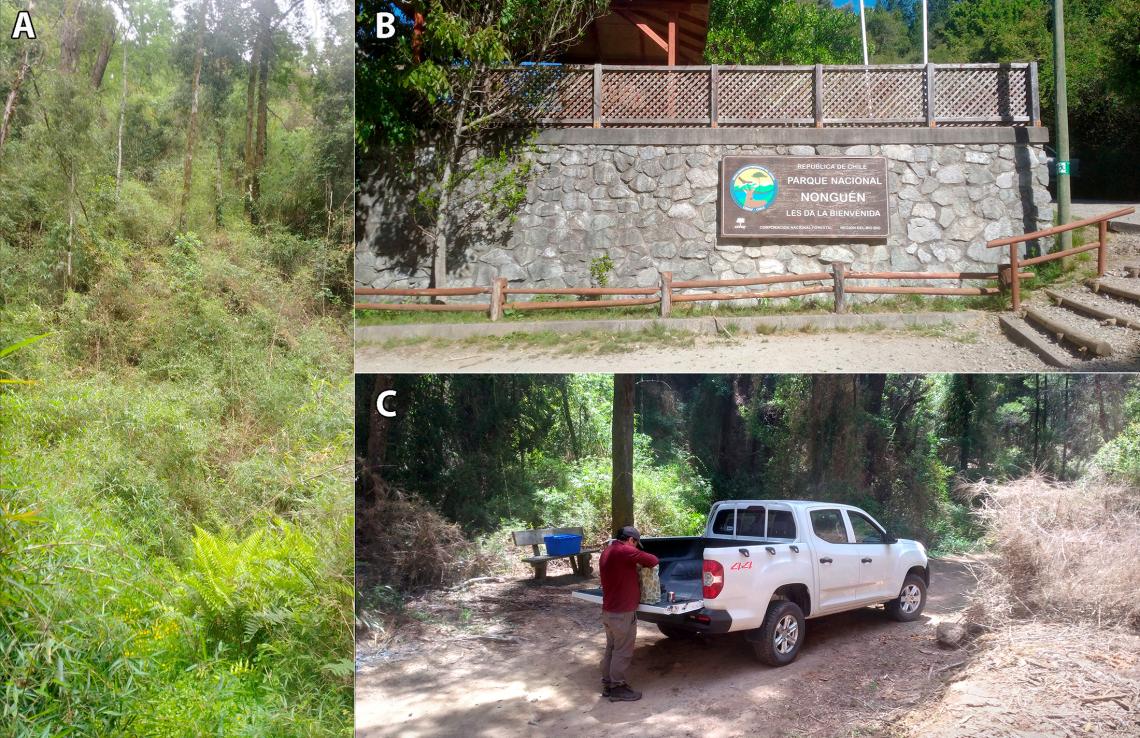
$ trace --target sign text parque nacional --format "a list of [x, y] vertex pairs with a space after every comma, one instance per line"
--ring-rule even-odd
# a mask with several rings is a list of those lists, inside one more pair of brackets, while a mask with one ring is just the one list
[[811, 238], [887, 238], [889, 214], [886, 159], [881, 157], [728, 156], [722, 159], [721, 184], [721, 236], [726, 237]]

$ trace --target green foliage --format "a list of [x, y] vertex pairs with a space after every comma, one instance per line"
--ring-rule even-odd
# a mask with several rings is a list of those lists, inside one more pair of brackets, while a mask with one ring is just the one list
[[704, 55], [711, 64], [851, 64], [861, 62], [861, 51], [858, 16], [847, 9], [834, 8], [826, 4], [800, 2], [796, 0], [712, 0], [709, 12], [709, 28]]
[[615, 266], [613, 261], [609, 255], [606, 254], [591, 260], [590, 265], [591, 282], [594, 286], [601, 287], [606, 287], [609, 282], [609, 278]]
[[[278, 34], [270, 80], [269, 149], [261, 184], [261, 224], [247, 223], [242, 166], [249, 31], [240, 3], [216, 3], [204, 62], [198, 139], [185, 228], [177, 228], [193, 40], [162, 2], [83, 3], [77, 72], [61, 69], [59, 37], [64, 3], [50, 1], [36, 10], [40, 37], [29, 82], [16, 98], [12, 129], [0, 158], [0, 348], [0, 387], [0, 735], [295, 736], [343, 735], [352, 729], [351, 506], [346, 494], [350, 440], [346, 286], [352, 160], [350, 123], [326, 129], [323, 116], [345, 111], [344, 84], [352, 85], [345, 30], [318, 51], [296, 24]], [[90, 64], [117, 17], [123, 20], [100, 88], [91, 85]], [[0, 48], [0, 91], [8, 92], [10, 50]], [[117, 182], [120, 101], [124, 102], [122, 180]], [[123, 53], [127, 62], [127, 100], [121, 100]], [[0, 17], [10, 20], [11, 4], [0, 0]]]
[[1112, 478], [1134, 486], [1140, 485], [1140, 422], [1132, 422], [1121, 433], [1106, 444], [1098, 451], [1092, 462], [1092, 466]]

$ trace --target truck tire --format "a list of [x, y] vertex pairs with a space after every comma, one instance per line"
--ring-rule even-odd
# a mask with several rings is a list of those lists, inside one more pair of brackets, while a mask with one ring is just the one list
[[668, 638], [678, 640], [687, 640], [695, 638], [697, 634], [695, 631], [689, 630], [682, 627], [658, 622], [657, 626], [660, 632]]
[[902, 622], [908, 622], [916, 620], [923, 612], [926, 602], [926, 586], [922, 576], [911, 574], [905, 578], [898, 597], [885, 603], [887, 612], [896, 620]]
[[804, 618], [801, 608], [793, 602], [781, 600], [770, 603], [763, 623], [751, 639], [754, 651], [759, 660], [770, 666], [777, 667], [789, 664], [796, 658], [804, 637]]

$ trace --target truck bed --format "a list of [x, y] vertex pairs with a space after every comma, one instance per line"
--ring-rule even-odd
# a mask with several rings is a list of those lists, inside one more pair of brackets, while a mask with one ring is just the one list
[[[663, 595], [661, 600], [652, 604], [641, 603], [638, 608], [638, 612], [652, 613], [660, 615], [678, 615], [701, 609], [703, 605], [703, 599], [683, 599], [678, 592], [675, 602], [669, 602], [663, 586]], [[597, 604], [602, 604], [602, 588], [585, 589], [572, 592], [572, 597]]]
[[706, 548], [730, 547], [739, 548], [758, 545], [764, 545], [770, 542], [760, 539], [738, 540], [694, 536], [690, 537], [666, 537], [642, 539], [642, 547], [648, 552], [658, 557], [660, 564], [659, 570], [662, 592], [674, 591], [677, 599], [702, 599], [702, 572], [704, 552]]

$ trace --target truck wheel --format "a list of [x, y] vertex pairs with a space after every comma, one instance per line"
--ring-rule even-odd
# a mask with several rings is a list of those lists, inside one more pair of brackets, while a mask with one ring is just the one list
[[886, 610], [893, 618], [901, 622], [915, 621], [921, 615], [926, 603], [926, 586], [921, 576], [911, 574], [905, 578], [898, 597], [886, 603]]
[[679, 640], [688, 640], [696, 637], [696, 632], [691, 630], [676, 626], [662, 623], [658, 623], [657, 626], [660, 632], [668, 638]]
[[782, 666], [790, 663], [796, 658], [804, 637], [804, 619], [802, 611], [795, 603], [788, 601], [775, 601], [769, 605], [764, 621], [751, 641], [756, 655], [763, 663], [775, 667]]

